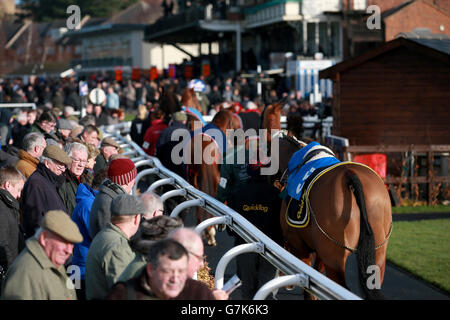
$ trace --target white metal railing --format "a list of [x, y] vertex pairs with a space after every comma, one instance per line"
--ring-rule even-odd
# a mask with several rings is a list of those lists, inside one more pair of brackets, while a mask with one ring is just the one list
[[36, 109], [36, 104], [34, 103], [0, 103], [0, 108], [29, 108]]
[[207, 220], [197, 226], [196, 232], [200, 232], [208, 226], [216, 224], [226, 224], [247, 243], [230, 249], [222, 258], [217, 265], [215, 275], [215, 284], [218, 289], [222, 288], [224, 279], [225, 270], [231, 259], [240, 254], [247, 252], [257, 252], [286, 275], [268, 282], [256, 293], [254, 299], [264, 299], [269, 293], [287, 285], [293, 285], [300, 286], [320, 299], [359, 300], [360, 298], [301, 261], [276, 243], [238, 213], [214, 198], [195, 188], [178, 175], [165, 168], [157, 158], [149, 156], [135, 143], [127, 139], [120, 134], [118, 129], [115, 133], [110, 130], [104, 132], [104, 136], [111, 136], [124, 146], [130, 157], [139, 160], [134, 164], [138, 167], [150, 166], [138, 173], [132, 193], [136, 194], [138, 182], [145, 176], [151, 174], [157, 175], [159, 179], [149, 187], [156, 186], [159, 181], [164, 181], [158, 185], [169, 183], [176, 189], [162, 195], [163, 202], [172, 196], [185, 195], [186, 201], [182, 202], [172, 211], [171, 216], [176, 216], [182, 211], [187, 208], [200, 206], [215, 217]]

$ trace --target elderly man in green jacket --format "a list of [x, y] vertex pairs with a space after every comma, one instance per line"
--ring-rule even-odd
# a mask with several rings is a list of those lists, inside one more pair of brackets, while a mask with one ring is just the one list
[[88, 253], [86, 263], [86, 297], [88, 300], [95, 299], [104, 299], [113, 285], [117, 282], [118, 278], [130, 262], [135, 258], [135, 254], [132, 250], [129, 244], [129, 240], [138, 230], [142, 214], [146, 212], [146, 208], [140, 199], [135, 196], [126, 194], [120, 194], [113, 199], [111, 203], [111, 222], [106, 225], [94, 238]]
[[73, 251], [73, 244], [82, 242], [83, 238], [77, 226], [64, 211], [58, 210], [53, 210], [47, 212], [42, 221], [41, 228], [37, 231], [35, 236], [27, 240], [26, 247], [11, 266], [6, 275], [2, 290], [1, 298], [7, 300], [77, 300], [74, 286], [70, 279], [68, 278], [64, 264]]

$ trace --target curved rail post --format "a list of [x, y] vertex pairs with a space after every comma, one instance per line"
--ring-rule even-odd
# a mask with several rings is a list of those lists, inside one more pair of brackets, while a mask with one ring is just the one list
[[178, 217], [178, 216], [181, 212], [187, 208], [192, 207], [201, 206], [199, 207], [204, 207], [205, 205], [205, 200], [203, 199], [195, 199], [191, 200], [185, 201], [176, 206], [170, 215], [172, 217]]
[[222, 224], [230, 225], [232, 221], [232, 218], [228, 216], [222, 216], [220, 217], [215, 217], [207, 219], [202, 222], [199, 225], [198, 224], [194, 230], [197, 234], [201, 234], [202, 231], [208, 227], [213, 225]]
[[140, 180], [143, 176], [150, 174], [155, 174], [159, 173], [159, 169], [157, 168], [148, 168], [150, 169], [146, 169], [138, 173], [138, 174], [135, 179], [135, 183], [132, 190], [132, 194], [135, 195], [136, 195], [137, 187]]
[[148, 191], [152, 191], [161, 186], [169, 184], [174, 184], [175, 181], [174, 178], [165, 178], [156, 181], [151, 184], [147, 190]]
[[292, 275], [289, 275], [276, 278], [266, 283], [258, 290], [253, 299], [254, 300], [264, 300], [272, 292], [276, 289], [287, 286], [292, 286], [292, 285], [300, 287], [307, 287], [309, 284], [309, 279], [303, 274], [296, 274]]
[[228, 264], [232, 259], [238, 255], [245, 253], [251, 252], [260, 253], [264, 251], [264, 244], [260, 242], [256, 242], [254, 243], [250, 243], [239, 245], [233, 248], [226, 252], [219, 262], [216, 268], [215, 279], [215, 287], [218, 289], [222, 289], [223, 286], [225, 270]]
[[130, 149], [132, 150], [127, 151], [122, 153], [123, 156], [127, 156], [134, 155], [138, 154], [138, 151], [136, 150]]
[[152, 159], [148, 159], [144, 160], [141, 160], [135, 163], [135, 167], [137, 168], [144, 165], [153, 165], [153, 163], [154, 163]]
[[134, 164], [135, 163], [142, 160], [145, 160], [145, 157], [143, 156], [137, 156], [139, 157], [131, 158], [131, 160]]
[[184, 188], [182, 189], [171, 190], [161, 195], [161, 200], [163, 203], [168, 199], [177, 196], [186, 196], [187, 194], [186, 188], [185, 190]]

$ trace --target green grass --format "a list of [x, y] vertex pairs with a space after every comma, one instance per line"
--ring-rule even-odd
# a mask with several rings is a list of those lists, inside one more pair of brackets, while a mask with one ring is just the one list
[[394, 222], [393, 228], [393, 232], [390, 239], [387, 252], [387, 259], [396, 265], [402, 268], [432, 284], [450, 293], [450, 219], [440, 219], [438, 220], [423, 220], [411, 222]]
[[396, 207], [392, 207], [392, 213], [396, 213], [394, 214], [401, 213], [429, 213], [446, 212], [450, 212], [450, 205], [438, 205], [434, 206], [408, 206]]
[[132, 121], [136, 118], [136, 115], [134, 114], [126, 113], [125, 116], [124, 122], [125, 120], [125, 122]]

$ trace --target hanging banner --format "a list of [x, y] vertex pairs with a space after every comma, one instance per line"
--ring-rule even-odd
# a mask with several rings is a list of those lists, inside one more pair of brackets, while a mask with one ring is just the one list
[[184, 69], [184, 73], [185, 79], [192, 79], [194, 76], [194, 69], [193, 65], [190, 65], [186, 64]]
[[122, 73], [122, 69], [115, 69], [115, 81], [122, 81], [123, 79]]
[[132, 69], [131, 80], [138, 81], [140, 80], [140, 72], [139, 68], [134, 68]]
[[156, 80], [158, 77], [158, 72], [156, 67], [151, 67], [150, 70], [149, 77], [150, 81]]
[[203, 60], [202, 63], [202, 75], [205, 77], [209, 77], [210, 75], [210, 65], [208, 60]]
[[174, 79], [176, 78], [176, 65], [174, 64], [169, 64], [168, 73], [168, 77]]

